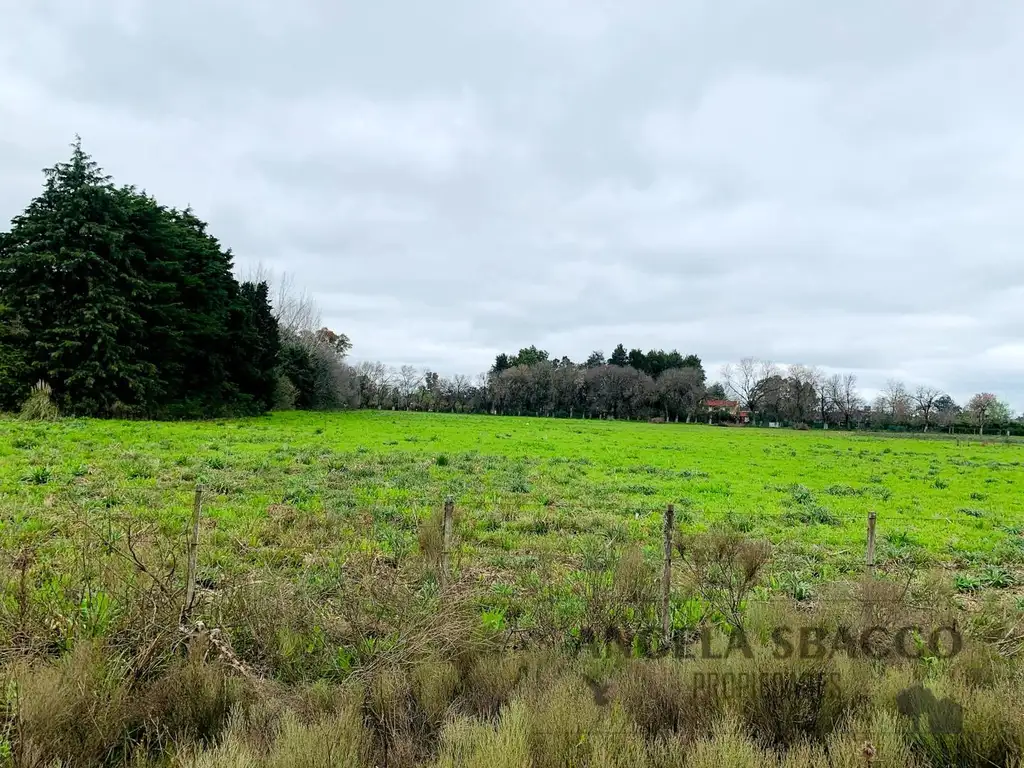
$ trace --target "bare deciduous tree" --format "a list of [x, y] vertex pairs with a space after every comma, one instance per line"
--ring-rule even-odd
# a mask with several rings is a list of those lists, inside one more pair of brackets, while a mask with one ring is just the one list
[[281, 332], [300, 338], [305, 334], [314, 332], [322, 326], [320, 309], [310, 293], [304, 288], [297, 288], [294, 274], [283, 272], [278, 274], [265, 265], [261, 263], [247, 269], [245, 279], [252, 282], [266, 282], [270, 288], [271, 303], [274, 315], [278, 322]]
[[471, 387], [471, 383], [468, 376], [461, 374], [456, 374], [449, 380], [452, 408], [453, 412], [464, 407], [466, 398]]
[[795, 422], [810, 422], [818, 404], [816, 384], [818, 379], [817, 373], [815, 369], [802, 365], [790, 365], [786, 374], [785, 381], [786, 415]]
[[586, 373], [585, 379], [589, 404], [593, 411], [604, 417], [620, 418], [633, 416], [650, 401], [654, 386], [651, 377], [629, 366], [607, 365], [590, 369]]
[[355, 366], [360, 382], [363, 402], [370, 404], [376, 408], [381, 408], [389, 395], [389, 390], [393, 382], [391, 370], [383, 363], [378, 361], [374, 362], [364, 361]]
[[281, 329], [286, 332], [300, 335], [308, 331], [313, 331], [321, 326], [321, 312], [311, 294], [304, 288], [299, 289], [295, 287], [294, 275], [283, 273], [274, 290], [272, 303]]
[[911, 399], [904, 382], [894, 379], [889, 379], [875, 401], [876, 411], [887, 423], [896, 424], [906, 422], [911, 410]]
[[951, 428], [963, 411], [948, 394], [939, 397], [934, 404], [934, 421], [937, 427]]
[[396, 379], [398, 393], [401, 399], [401, 406], [409, 410], [411, 398], [420, 384], [423, 380], [423, 374], [413, 366], [409, 365], [403, 365], [398, 369]]
[[928, 386], [918, 386], [912, 396], [912, 400], [916, 408], [916, 412], [922, 419], [924, 423], [924, 431], [927, 432], [932, 424], [933, 417], [936, 411], [936, 403], [943, 396], [943, 392], [936, 388]]
[[832, 403], [846, 428], [849, 428], [853, 417], [864, 404], [858, 392], [856, 375], [852, 374], [835, 374], [830, 377], [826, 386]]
[[985, 423], [993, 423], [1006, 420], [1009, 416], [1009, 408], [1003, 403], [992, 393], [978, 393], [971, 398], [967, 405], [967, 409], [974, 419], [978, 427], [978, 435], [984, 434]]
[[570, 362], [560, 364], [552, 373], [552, 397], [553, 405], [557, 410], [567, 413], [571, 419], [582, 404], [582, 398], [584, 383], [584, 369]]
[[672, 368], [661, 373], [654, 383], [655, 395], [667, 421], [673, 416], [677, 422], [681, 413], [688, 423], [693, 419], [705, 396], [705, 390], [700, 372], [693, 368]]
[[820, 419], [825, 430], [829, 428], [830, 417], [834, 415], [836, 409], [829, 390], [829, 379], [823, 371], [815, 366], [811, 366], [810, 371], [812, 385], [816, 394], [816, 405]]
[[760, 360], [750, 357], [745, 357], [737, 364], [727, 364], [722, 371], [723, 382], [730, 393], [740, 402], [741, 406], [753, 413], [758, 413], [766, 393], [767, 382], [773, 377], [778, 375], [778, 371], [773, 362], [765, 360]]

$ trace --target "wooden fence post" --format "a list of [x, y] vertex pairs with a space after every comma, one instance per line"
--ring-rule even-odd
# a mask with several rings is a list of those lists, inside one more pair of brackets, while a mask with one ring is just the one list
[[443, 589], [447, 584], [449, 567], [449, 557], [451, 546], [453, 524], [454, 502], [452, 497], [450, 495], [445, 499], [442, 529], [441, 575], [440, 580]]
[[868, 518], [867, 539], [866, 563], [869, 573], [872, 573], [875, 565], [875, 540], [876, 518], [876, 513], [873, 509], [869, 514]]
[[202, 509], [203, 490], [201, 485], [197, 485], [195, 490], [191, 528], [188, 545], [188, 558], [186, 591], [182, 614], [183, 623], [187, 620], [194, 604], [197, 575], [197, 563], [199, 528]]
[[671, 641], [670, 593], [671, 589], [671, 565], [674, 525], [674, 508], [673, 504], [668, 504], [665, 511], [663, 532], [664, 540], [664, 561], [662, 583], [661, 608], [662, 620], [662, 639], [666, 650]]

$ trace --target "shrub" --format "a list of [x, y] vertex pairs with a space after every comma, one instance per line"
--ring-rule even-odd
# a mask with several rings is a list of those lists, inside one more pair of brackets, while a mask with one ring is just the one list
[[508, 489], [511, 493], [524, 494], [529, 493], [531, 489], [529, 484], [526, 478], [522, 476], [514, 476], [509, 480]]
[[532, 759], [529, 764], [538, 768], [558, 768], [590, 765], [591, 749], [590, 736], [595, 730], [599, 720], [599, 711], [593, 697], [580, 682], [566, 678], [540, 692], [534, 692], [526, 699], [529, 704], [528, 714], [530, 751]]
[[174, 664], [152, 682], [132, 686], [129, 664], [95, 644], [82, 642], [60, 661], [23, 666], [12, 675], [17, 693], [13, 712], [15, 737], [11, 747], [15, 765], [61, 765], [73, 768], [103, 764], [122, 765], [130, 743], [141, 749], [156, 749], [167, 743], [212, 743], [227, 724], [230, 710], [241, 697], [241, 687], [226, 677], [225, 669], [197, 658]]
[[43, 381], [39, 381], [32, 387], [28, 397], [21, 408], [20, 415], [23, 420], [55, 421], [60, 418], [60, 413], [52, 398], [53, 392], [49, 384]]
[[808, 488], [801, 484], [794, 484], [790, 489], [793, 502], [797, 504], [804, 504], [811, 503], [814, 499], [813, 492]]
[[194, 740], [206, 744], [214, 742], [228, 723], [232, 708], [242, 699], [243, 687], [238, 677], [229, 677], [226, 670], [219, 664], [205, 664], [198, 658], [191, 658], [187, 661], [174, 664], [151, 686], [139, 708], [147, 727], [160, 729], [152, 734], [153, 739], [172, 736], [178, 741]]
[[410, 679], [397, 669], [386, 669], [377, 674], [369, 685], [364, 709], [386, 756], [386, 764], [412, 765], [417, 757], [413, 731], [414, 725], [413, 698]]
[[689, 753], [685, 765], [692, 768], [760, 768], [773, 762], [744, 731], [741, 724], [731, 718], [722, 721], [715, 730], [713, 736], [704, 738], [697, 742]]
[[789, 573], [782, 581], [786, 591], [792, 598], [798, 602], [810, 600], [813, 596], [813, 589], [810, 583], [795, 573]]
[[41, 766], [60, 761], [70, 766], [84, 765], [104, 759], [117, 741], [123, 729], [122, 690], [94, 647], [83, 644], [71, 655], [58, 664], [36, 665], [19, 670], [14, 674], [18, 695], [14, 714], [16, 738], [13, 745], [15, 764], [32, 755]]
[[503, 711], [500, 720], [496, 726], [483, 722], [461, 718], [452, 722], [446, 727], [442, 736], [437, 764], [437, 768], [475, 768], [482, 765], [491, 768], [522, 768], [531, 764], [527, 709], [523, 703], [517, 701]]
[[[367, 766], [380, 764], [374, 759], [375, 752], [371, 734], [363, 725], [358, 708], [345, 708], [310, 724], [304, 724], [294, 713], [286, 712], [275, 730], [273, 748], [265, 761], [259, 764], [267, 768], [332, 768], [336, 766]], [[251, 766], [258, 763], [251, 759], [233, 764], [229, 763], [232, 767]], [[207, 764], [211, 768], [225, 764], [215, 761]]]
[[460, 682], [458, 671], [454, 664], [447, 662], [427, 661], [414, 667], [412, 674], [412, 688], [416, 704], [427, 728], [434, 730], [439, 730], [453, 702]]
[[273, 399], [272, 409], [276, 411], [285, 411], [295, 409], [299, 392], [297, 388], [287, 376], [279, 373], [276, 378]]
[[865, 492], [849, 485], [841, 484], [832, 484], [825, 489], [826, 494], [834, 496], [856, 496], [861, 495]]
[[713, 721], [721, 710], [722, 700], [715, 696], [710, 686], [695, 686], [693, 667], [670, 658], [653, 660], [642, 660], [631, 662], [615, 682], [615, 696], [634, 723], [649, 737], [678, 736], [688, 740], [706, 736], [710, 731]]
[[496, 657], [487, 656], [472, 660], [461, 682], [460, 694], [471, 712], [484, 717], [493, 717], [509, 702], [525, 671], [522, 658], [515, 655], [502, 654]]
[[742, 610], [751, 591], [759, 584], [763, 570], [772, 555], [768, 542], [748, 540], [733, 531], [725, 531], [681, 537], [676, 544], [684, 570], [688, 572], [693, 588], [705, 603], [720, 613], [723, 619], [734, 627], [742, 627]]
[[824, 740], [835, 729], [846, 713], [848, 702], [843, 700], [842, 693], [829, 681], [829, 668], [791, 662], [763, 663], [756, 668], [758, 683], [750, 687], [750, 693], [741, 707], [743, 719], [759, 742], [775, 747], [789, 747], [807, 740]]

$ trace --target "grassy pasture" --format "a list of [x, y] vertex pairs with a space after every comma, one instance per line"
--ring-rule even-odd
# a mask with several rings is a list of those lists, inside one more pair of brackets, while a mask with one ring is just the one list
[[[0, 767], [275, 768], [318, 766], [581, 768], [592, 766], [963, 766], [1022, 765], [1024, 717], [1014, 705], [1024, 690], [1024, 602], [1018, 596], [1024, 549], [1022, 444], [637, 423], [353, 411], [339, 414], [288, 413], [253, 419], [198, 423], [0, 421]], [[674, 503], [682, 541], [770, 540], [774, 552], [741, 610], [753, 655], [683, 658], [660, 645], [659, 588], [662, 510]], [[955, 626], [964, 636], [963, 652], [948, 657], [926, 644], [927, 629], [906, 636], [915, 653], [776, 657], [770, 639], [775, 628], [811, 625], [833, 632], [881, 627], [883, 647], [903, 627]], [[715, 606], [713, 578], [677, 567], [672, 581], [672, 643], [690, 643], [704, 629], [728, 636], [740, 625]], [[916, 684], [962, 707], [962, 730], [946, 735], [912, 727], [901, 702]], [[198, 563], [199, 601], [182, 617], [184, 536], [197, 483], [205, 488]], [[439, 510], [449, 494], [457, 504], [454, 572], [441, 590], [437, 569]], [[878, 575], [862, 577], [867, 512], [878, 512]], [[762, 680], [727, 692], [707, 680]]]
[[863, 434], [728, 429], [697, 426], [379, 412], [328, 414], [291, 413], [238, 421], [194, 423], [86, 421], [39, 424], [0, 420], [0, 541], [9, 549], [35, 543], [57, 548], [68, 539], [51, 535], [76, 520], [128, 515], [178, 531], [187, 516], [195, 483], [206, 486], [209, 527], [201, 560], [209, 568], [285, 567], [365, 549], [399, 556], [416, 547], [416, 526], [450, 494], [457, 501], [463, 562], [515, 567], [516, 556], [543, 551], [574, 553], [581, 537], [595, 536], [657, 548], [664, 505], [675, 503], [681, 530], [699, 530], [717, 521], [773, 542], [784, 556], [779, 563], [811, 579], [827, 579], [858, 568], [863, 560], [867, 511], [878, 512], [879, 560], [910, 559], [967, 570], [1017, 561], [1024, 531], [1024, 445], [882, 437]]

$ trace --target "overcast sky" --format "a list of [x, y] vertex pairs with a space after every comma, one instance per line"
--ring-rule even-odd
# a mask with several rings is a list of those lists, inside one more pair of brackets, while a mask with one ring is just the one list
[[892, 376], [941, 386], [959, 398], [988, 389], [1024, 407], [1024, 3], [875, 0], [857, 2], [621, 0], [291, 0], [0, 0], [0, 218], [6, 223], [41, 189], [40, 169], [66, 157], [74, 133], [116, 181], [142, 186], [167, 205], [192, 205], [244, 268], [257, 262], [289, 272], [316, 294], [328, 325], [351, 336], [356, 357], [472, 374], [488, 367], [495, 353], [534, 344], [577, 359], [615, 345], [676, 348], [700, 355], [708, 367], [747, 355], [854, 371], [867, 389]]

